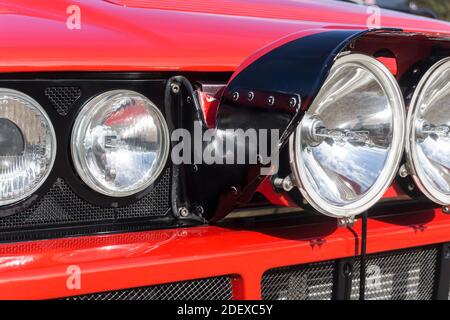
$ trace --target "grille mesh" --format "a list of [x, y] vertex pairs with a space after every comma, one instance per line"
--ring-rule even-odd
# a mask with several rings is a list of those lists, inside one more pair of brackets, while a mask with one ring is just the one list
[[323, 262], [307, 265], [302, 265], [279, 268], [270, 270], [264, 273], [262, 280], [262, 299], [267, 300], [328, 300], [332, 298], [333, 282], [333, 278], [335, 266], [335, 262]]
[[146, 197], [129, 206], [118, 208], [106, 208], [93, 205], [79, 198], [64, 181], [63, 179], [58, 178], [49, 191], [42, 199], [25, 211], [0, 219], [0, 230], [4, 230], [18, 228], [35, 227], [79, 223], [93, 223], [97, 222], [102, 223], [133, 218], [139, 218], [157, 216], [164, 216], [167, 212], [170, 206], [169, 200], [170, 186], [170, 170], [166, 170], [156, 186]]
[[86, 295], [66, 298], [69, 300], [232, 300], [232, 286], [230, 277], [215, 277], [204, 279], [172, 283], [168, 284], [114, 291]]
[[45, 94], [55, 109], [60, 115], [65, 116], [69, 112], [70, 108], [75, 102], [77, 100], [81, 97], [81, 89], [78, 87], [47, 87], [45, 90]]
[[[436, 279], [438, 258], [438, 252], [437, 248], [416, 248], [405, 251], [395, 252], [372, 255], [367, 258], [366, 291], [365, 296], [367, 300], [429, 300], [433, 298], [433, 292]], [[356, 260], [354, 266], [351, 299], [355, 300], [359, 298], [359, 277], [360, 265], [359, 260]]]

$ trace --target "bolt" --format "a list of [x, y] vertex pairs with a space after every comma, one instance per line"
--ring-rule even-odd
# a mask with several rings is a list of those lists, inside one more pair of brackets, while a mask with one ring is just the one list
[[285, 179], [281, 178], [275, 178], [273, 182], [275, 187], [277, 188], [281, 188], [283, 183], [283, 180]]
[[180, 88], [179, 84], [175, 83], [172, 83], [171, 86], [172, 93], [177, 94], [180, 92]]
[[189, 105], [191, 103], [192, 99], [189, 95], [186, 99], [186, 101]]
[[442, 209], [442, 212], [446, 214], [450, 213], [450, 208], [448, 206], [444, 206]]
[[352, 274], [352, 265], [350, 263], [346, 263], [343, 268], [343, 272], [345, 276], [351, 276]]
[[398, 172], [398, 173], [401, 178], [406, 178], [408, 175], [408, 170], [405, 164], [403, 164], [400, 168]]
[[251, 101], [253, 100], [255, 95], [254, 96], [254, 92], [250, 91], [251, 92], [248, 92], [247, 98], [250, 102]]
[[232, 194], [236, 196], [237, 194], [238, 196], [238, 189], [234, 186], [233, 185], [230, 189]]
[[269, 106], [273, 106], [275, 102], [275, 98], [273, 96], [269, 96], [267, 99], [267, 103]]
[[263, 157], [262, 156], [258, 154], [257, 157], [257, 162], [260, 164], [264, 163], [263, 162]]
[[203, 207], [199, 205], [197, 206], [196, 206], [195, 210], [198, 215], [201, 216], [203, 215], [204, 211]]
[[185, 237], [189, 234], [188, 233], [186, 230], [184, 230], [180, 232], [180, 236]]
[[444, 253], [444, 258], [446, 259], [450, 259], [450, 248], [448, 247], [446, 247]]
[[194, 172], [198, 172], [198, 166], [194, 164], [193, 167], [192, 166]]
[[239, 99], [239, 93], [237, 92], [233, 92], [232, 97], [233, 100], [236, 101]]
[[413, 184], [409, 184], [408, 186], [408, 190], [411, 191], [412, 191], [416, 188], [415, 187]]
[[189, 210], [185, 207], [180, 207], [179, 210], [179, 215], [182, 217], [187, 217], [189, 214]]
[[291, 97], [289, 101], [289, 105], [291, 108], [295, 108], [297, 105], [297, 98], [295, 97]]
[[283, 189], [287, 192], [291, 191], [293, 189], [294, 185], [292, 181], [289, 176], [285, 178], [282, 183]]

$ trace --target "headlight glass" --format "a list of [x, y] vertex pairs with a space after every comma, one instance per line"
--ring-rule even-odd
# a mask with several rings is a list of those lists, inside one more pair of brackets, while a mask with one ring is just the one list
[[408, 165], [416, 183], [425, 195], [435, 202], [444, 205], [450, 204], [450, 59], [446, 59], [439, 62], [424, 76], [419, 84], [412, 100], [411, 106], [408, 112], [408, 132], [407, 149]]
[[393, 180], [402, 154], [405, 129], [404, 103], [397, 82], [386, 67], [373, 58], [359, 54], [350, 54], [336, 60], [325, 83], [291, 139], [291, 165], [298, 185], [305, 199], [320, 212], [333, 217], [353, 216], [366, 210], [380, 199]]
[[80, 112], [75, 122], [72, 137], [72, 154], [76, 170], [85, 183], [98, 192], [108, 196], [117, 197], [129, 196], [145, 189], [151, 185], [161, 173], [167, 160], [169, 147], [169, 134], [167, 126], [162, 114], [154, 104], [144, 96], [136, 92], [123, 90], [114, 90], [102, 94], [89, 101]]
[[54, 163], [56, 154], [56, 139], [53, 127], [47, 115], [40, 105], [30, 97], [20, 92], [9, 89], [0, 89], [0, 205], [12, 204], [29, 196], [40, 187], [48, 176]]

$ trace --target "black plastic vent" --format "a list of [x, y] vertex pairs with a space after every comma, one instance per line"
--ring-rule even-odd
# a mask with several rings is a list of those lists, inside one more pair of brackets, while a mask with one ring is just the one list
[[171, 283], [167, 284], [144, 287], [115, 291], [105, 292], [66, 298], [69, 300], [232, 300], [232, 290], [231, 277], [215, 277], [203, 279]]
[[45, 90], [45, 94], [57, 112], [59, 114], [63, 116], [67, 115], [72, 105], [80, 98], [82, 93], [80, 87], [69, 87], [65, 86], [63, 87], [47, 87]]

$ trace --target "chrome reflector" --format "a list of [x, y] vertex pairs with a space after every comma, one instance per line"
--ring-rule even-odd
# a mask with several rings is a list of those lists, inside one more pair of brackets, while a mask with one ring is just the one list
[[373, 58], [359, 54], [350, 54], [337, 59], [325, 83], [292, 137], [290, 143], [291, 166], [297, 184], [305, 199], [315, 208], [322, 213], [334, 217], [345, 217], [357, 215], [375, 204], [382, 196], [394, 178], [402, 154], [405, 129], [405, 113], [403, 99], [396, 80], [385, 66]]
[[444, 59], [433, 66], [425, 75], [420, 82], [414, 95], [409, 110], [407, 120], [408, 125], [406, 149], [408, 162], [408, 168], [416, 183], [423, 193], [433, 201], [442, 205], [450, 205], [450, 59]]
[[103, 93], [87, 102], [80, 112], [75, 122], [72, 137], [72, 154], [76, 170], [84, 182], [94, 190], [105, 195], [113, 197], [126, 197], [142, 191], [151, 185], [161, 174], [167, 161], [169, 149], [169, 131], [163, 115], [153, 102], [137, 92], [125, 90], [114, 90]]
[[56, 155], [56, 138], [54, 129], [48, 116], [40, 104], [24, 93], [12, 89], [0, 88], [0, 206], [15, 203], [34, 194], [46, 180], [52, 169]]

